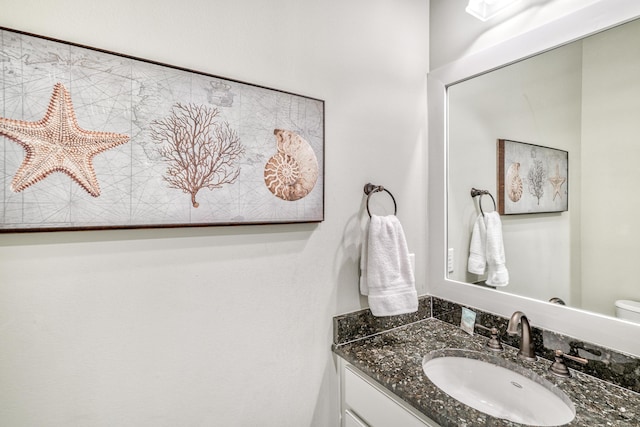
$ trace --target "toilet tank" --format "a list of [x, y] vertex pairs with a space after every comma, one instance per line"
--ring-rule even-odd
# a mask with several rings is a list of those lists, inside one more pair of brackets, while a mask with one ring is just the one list
[[623, 319], [628, 320], [634, 321], [640, 323], [640, 302], [636, 301], [628, 300], [618, 300], [615, 302], [616, 310], [616, 317]]

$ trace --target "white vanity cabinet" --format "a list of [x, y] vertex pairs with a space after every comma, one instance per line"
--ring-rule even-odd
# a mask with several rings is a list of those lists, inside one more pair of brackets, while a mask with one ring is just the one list
[[440, 427], [436, 423], [420, 413], [384, 388], [372, 379], [342, 359], [338, 358], [340, 367], [341, 387], [341, 403], [342, 427]]
[[349, 409], [344, 410], [343, 419], [343, 427], [368, 427], [366, 423], [363, 421]]

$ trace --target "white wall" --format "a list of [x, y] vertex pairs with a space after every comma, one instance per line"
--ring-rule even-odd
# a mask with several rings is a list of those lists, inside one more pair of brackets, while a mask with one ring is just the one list
[[330, 347], [333, 315], [366, 306], [358, 293], [358, 262], [363, 213], [363, 185], [369, 181], [387, 186], [396, 198], [410, 248], [416, 255], [419, 293], [425, 291], [426, 227], [426, 73], [428, 69], [428, 0], [383, 1], [240, 0], [232, 1], [114, 0], [88, 3], [81, 0], [0, 0], [0, 25], [324, 99], [326, 103], [326, 190], [325, 221], [321, 224], [173, 229], [0, 234], [0, 424], [10, 426], [337, 426], [337, 386]]
[[509, 39], [595, 3], [607, 0], [519, 0], [496, 16], [483, 22], [464, 11], [469, 0], [431, 0], [430, 27], [431, 42], [430, 49], [430, 61], [431, 69], [436, 69], [459, 58], [481, 51]]
[[583, 91], [584, 95], [583, 122], [583, 187], [585, 191], [582, 201], [583, 253], [583, 283], [582, 308], [613, 315], [616, 299], [627, 299], [640, 301], [640, 288], [638, 280], [637, 262], [640, 251], [637, 243], [640, 238], [640, 230], [637, 225], [640, 208], [640, 199], [636, 196], [640, 175], [638, 164], [640, 157], [640, 145], [637, 138], [640, 133], [639, 108], [640, 86], [636, 83], [640, 72], [640, 51], [636, 43], [640, 36], [640, 22], [636, 21], [589, 38], [584, 43], [584, 66]]

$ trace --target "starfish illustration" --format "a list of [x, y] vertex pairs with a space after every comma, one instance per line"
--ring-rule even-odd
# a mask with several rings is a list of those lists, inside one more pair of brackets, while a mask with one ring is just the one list
[[556, 165], [556, 175], [554, 176], [549, 178], [549, 182], [551, 183], [553, 187], [554, 195], [552, 200], [555, 201], [556, 195], [560, 198], [561, 198], [561, 186], [566, 182], [566, 178], [560, 176], [559, 167], [559, 165]]
[[130, 136], [122, 134], [85, 130], [78, 125], [69, 91], [60, 83], [56, 83], [48, 108], [43, 119], [33, 122], [17, 120], [0, 117], [0, 133], [23, 146], [26, 151], [26, 156], [16, 173], [11, 184], [11, 191], [19, 192], [42, 180], [55, 171], [66, 173], [91, 195], [97, 198], [100, 194], [100, 189], [92, 161], [93, 157], [102, 152], [127, 142]]

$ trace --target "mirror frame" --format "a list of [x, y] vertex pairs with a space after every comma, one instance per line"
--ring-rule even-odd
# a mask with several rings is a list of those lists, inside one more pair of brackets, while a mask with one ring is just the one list
[[525, 312], [533, 325], [640, 357], [640, 340], [631, 338], [640, 334], [640, 325], [595, 313], [505, 293], [448, 279], [446, 266], [447, 238], [447, 108], [447, 87], [451, 85], [544, 52], [640, 17], [640, 2], [636, 0], [600, 0], [577, 11], [485, 50], [462, 58], [430, 72], [427, 77], [429, 146], [428, 153], [428, 278], [427, 291], [431, 295], [507, 317], [517, 310]]

